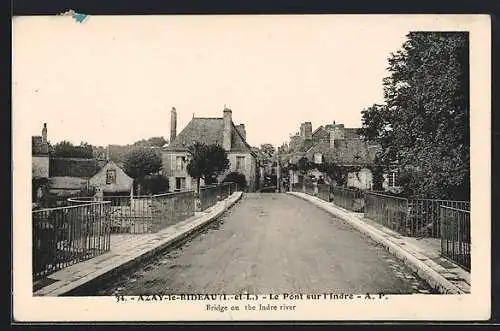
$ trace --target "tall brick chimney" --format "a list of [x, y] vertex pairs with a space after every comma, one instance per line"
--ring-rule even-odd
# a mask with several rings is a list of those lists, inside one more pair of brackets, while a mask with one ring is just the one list
[[232, 124], [232, 111], [229, 109], [225, 107], [224, 111], [223, 112], [223, 146], [222, 146], [226, 151], [230, 151], [231, 149], [231, 144]]
[[176, 108], [174, 107], [172, 107], [171, 112], [171, 127], [170, 138], [170, 142], [168, 143], [172, 143], [176, 138], [176, 133], [177, 117]]
[[246, 141], [246, 131], [245, 126], [244, 124], [240, 124], [237, 126], [236, 127], [239, 133], [243, 139], [244, 140]]
[[310, 122], [305, 122], [304, 125], [304, 138], [305, 140], [309, 140], [312, 139], [312, 123]]
[[42, 131], [42, 144], [46, 144], [47, 142], [47, 123], [44, 123]]

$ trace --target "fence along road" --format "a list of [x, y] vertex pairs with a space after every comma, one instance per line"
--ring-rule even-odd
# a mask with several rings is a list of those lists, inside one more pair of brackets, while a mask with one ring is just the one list
[[339, 292], [350, 293], [427, 293], [432, 290], [405, 266], [386, 251], [348, 225], [308, 202], [286, 194], [264, 193], [246, 193], [238, 204], [226, 213], [220, 221], [178, 249], [165, 253], [147, 264], [105, 285], [92, 294], [107, 295], [119, 294], [128, 295], [163, 293], [240, 293], [246, 291], [252, 293], [302, 292], [307, 293]]

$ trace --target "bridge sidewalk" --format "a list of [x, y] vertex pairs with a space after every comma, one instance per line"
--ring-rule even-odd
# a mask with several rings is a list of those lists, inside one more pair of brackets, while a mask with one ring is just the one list
[[406, 237], [399, 234], [370, 219], [364, 217], [364, 213], [356, 213], [337, 206], [316, 197], [300, 192], [288, 192], [288, 193], [310, 202], [350, 224], [359, 231], [368, 236], [385, 247], [394, 255], [401, 260], [422, 278], [441, 293], [449, 293], [453, 294], [466, 293], [470, 293], [470, 273], [444, 258], [440, 257], [440, 244], [439, 239], [429, 238], [420, 238]]
[[193, 217], [152, 234], [140, 234], [112, 235], [110, 251], [104, 254], [68, 267], [51, 274], [43, 280], [34, 284], [33, 296], [58, 296], [70, 294], [83, 288], [92, 285], [125, 269], [146, 259], [161, 250], [173, 245], [184, 238], [194, 233], [205, 225], [216, 219], [239, 200], [243, 192], [236, 192], [228, 198], [202, 212], [196, 212]]

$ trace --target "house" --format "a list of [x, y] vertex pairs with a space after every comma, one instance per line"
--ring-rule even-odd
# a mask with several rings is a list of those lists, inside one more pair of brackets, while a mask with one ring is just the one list
[[48, 193], [48, 179], [50, 175], [50, 163], [49, 144], [47, 138], [47, 123], [43, 123], [42, 136], [32, 136], [32, 201], [35, 205], [39, 201]]
[[[356, 187], [362, 189], [371, 189], [373, 186], [373, 176], [370, 168], [375, 164], [376, 155], [381, 149], [380, 145], [365, 140], [358, 132], [359, 128], [347, 128], [342, 124], [336, 124], [334, 120], [333, 124], [322, 125], [312, 132], [312, 122], [305, 122], [301, 124], [300, 132], [290, 136], [289, 153], [284, 155], [284, 162], [291, 164], [296, 164], [300, 159], [304, 157], [314, 164], [331, 163], [341, 166], [359, 169], [348, 173], [346, 186], [351, 187]], [[383, 188], [388, 189], [392, 186], [396, 186], [396, 173], [384, 174]], [[299, 175], [297, 171], [290, 171], [291, 184], [299, 182]], [[317, 178], [321, 177], [326, 178], [320, 171], [312, 170], [307, 174]]]
[[41, 136], [32, 136], [32, 178], [49, 178], [49, 145], [47, 139], [47, 123], [44, 123]]
[[232, 120], [232, 111], [226, 107], [223, 111], [223, 117], [209, 118], [193, 117], [183, 130], [177, 135], [176, 133], [177, 113], [175, 108], [171, 109], [171, 123], [170, 144], [164, 149], [162, 154], [163, 166], [163, 175], [169, 178], [169, 186], [171, 190], [175, 191], [195, 189], [196, 183], [188, 174], [186, 168], [189, 157], [188, 147], [197, 142], [204, 143], [209, 145], [214, 144], [221, 146], [227, 151], [230, 164], [229, 169], [219, 176], [218, 181], [222, 180], [229, 172], [238, 172], [244, 174], [250, 191], [256, 190], [257, 184], [257, 171], [256, 156], [251, 147], [246, 141], [246, 130], [244, 124], [235, 125]]
[[119, 167], [116, 163], [112, 161], [108, 161], [94, 176], [90, 178], [88, 183], [90, 188], [96, 190], [102, 191], [104, 196], [109, 195], [131, 195], [132, 193], [134, 179], [128, 176], [122, 168]]

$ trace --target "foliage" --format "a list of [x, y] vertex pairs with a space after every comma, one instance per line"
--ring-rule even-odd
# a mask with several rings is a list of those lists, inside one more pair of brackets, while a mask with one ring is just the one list
[[299, 159], [297, 163], [296, 168], [299, 172], [300, 174], [305, 175], [309, 170], [313, 169], [313, 163], [308, 160], [308, 158], [304, 157], [303, 157]]
[[196, 142], [188, 148], [191, 155], [189, 162], [186, 168], [189, 175], [197, 180], [197, 186], [199, 189], [199, 183], [200, 179], [204, 179], [207, 184], [211, 184], [217, 175], [229, 168], [229, 162], [226, 151], [220, 145], [209, 145], [202, 143]]
[[379, 190], [379, 191], [383, 190], [383, 185], [384, 179], [383, 177], [384, 171], [383, 167], [379, 165], [371, 166], [372, 176], [373, 190]]
[[269, 157], [272, 157], [274, 154], [276, 150], [274, 146], [272, 144], [268, 143], [265, 143], [260, 145], [260, 149], [259, 149], [262, 153], [263, 154]]
[[64, 140], [54, 145], [53, 156], [57, 157], [88, 158], [93, 158], [93, 148], [90, 144], [83, 142], [78, 146], [73, 145], [71, 142]]
[[162, 162], [160, 156], [153, 151], [148, 149], [137, 148], [132, 150], [125, 155], [124, 162], [124, 171], [131, 177], [135, 179], [142, 179], [149, 175], [158, 173], [162, 167]]
[[132, 146], [137, 147], [161, 147], [168, 143], [168, 142], [164, 137], [158, 136], [160, 137], [152, 137], [148, 139], [143, 139], [134, 143]]
[[239, 188], [244, 189], [247, 187], [247, 183], [245, 175], [241, 173], [237, 172], [230, 172], [223, 180], [223, 182], [230, 182], [237, 183]]
[[469, 134], [469, 78], [468, 37], [466, 33], [458, 32], [411, 32], [399, 52], [392, 53], [389, 59], [389, 77], [384, 79], [384, 95], [386, 104], [382, 106], [375, 105], [363, 111], [363, 131], [366, 138], [376, 139], [382, 146], [382, 152], [379, 156], [381, 162], [385, 167], [396, 164], [400, 171], [400, 182], [406, 194], [425, 198], [470, 199]]
[[164, 193], [169, 191], [169, 183], [168, 179], [160, 175], [148, 175], [143, 178], [139, 178], [135, 180], [135, 185], [136, 187], [140, 185], [141, 189], [141, 194], [159, 194]]

